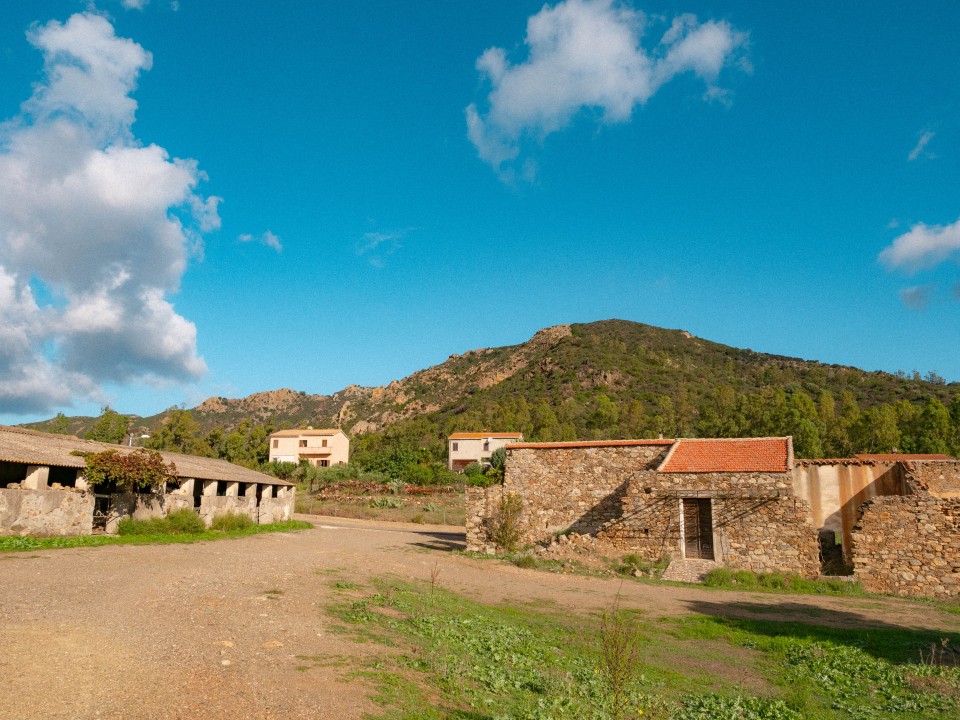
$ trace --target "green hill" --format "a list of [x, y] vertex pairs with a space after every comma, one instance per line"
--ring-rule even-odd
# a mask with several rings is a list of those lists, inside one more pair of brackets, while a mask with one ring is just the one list
[[[241, 427], [340, 426], [354, 438], [355, 457], [398, 445], [426, 447], [438, 458], [446, 452], [443, 440], [449, 432], [486, 429], [522, 431], [527, 439], [552, 440], [636, 437], [794, 434], [799, 455], [841, 455], [856, 451], [938, 447], [939, 432], [948, 448], [955, 449], [960, 428], [960, 404], [953, 404], [954, 418], [948, 411], [960, 389], [960, 383], [947, 384], [931, 372], [926, 378], [877, 372], [738, 349], [697, 338], [688, 333], [619, 320], [549, 327], [521, 345], [470, 351], [381, 388], [351, 386], [329, 396], [282, 390], [260, 393], [241, 399], [211, 398], [190, 411], [201, 435], [219, 429], [226, 433]], [[136, 420], [139, 426], [155, 431], [170, 412]], [[933, 437], [920, 438], [931, 422]]]

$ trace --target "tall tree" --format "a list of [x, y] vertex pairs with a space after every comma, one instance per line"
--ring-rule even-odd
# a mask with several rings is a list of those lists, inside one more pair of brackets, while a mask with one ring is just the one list
[[101, 415], [85, 434], [86, 439], [117, 444], [123, 443], [131, 420], [127, 416], [119, 414], [108, 406], [104, 406]]

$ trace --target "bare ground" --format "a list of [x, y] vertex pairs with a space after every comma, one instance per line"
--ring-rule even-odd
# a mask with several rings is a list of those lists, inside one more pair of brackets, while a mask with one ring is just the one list
[[[463, 547], [462, 529], [441, 526], [391, 525], [336, 518], [317, 518], [314, 530], [192, 545], [111, 546], [0, 555], [0, 720], [30, 718], [125, 720], [172, 718], [215, 720], [325, 718], [348, 720], [376, 710], [368, 698], [369, 686], [348, 674], [353, 660], [378, 648], [355, 643], [334, 631], [323, 607], [336, 600], [335, 579], [362, 583], [374, 577], [428, 580], [436, 566], [439, 585], [483, 602], [534, 603], [582, 613], [609, 607], [619, 592], [621, 607], [636, 607], [654, 617], [700, 613], [856, 627], [900, 627], [960, 632], [960, 618], [917, 603], [892, 599], [797, 596], [712, 591], [694, 586], [670, 586], [524, 570], [501, 562], [468, 558], [448, 552]], [[310, 672], [295, 671], [308, 664]]]

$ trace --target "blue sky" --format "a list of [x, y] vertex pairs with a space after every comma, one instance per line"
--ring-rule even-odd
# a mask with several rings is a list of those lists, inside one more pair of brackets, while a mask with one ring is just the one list
[[171, 0], [37, 0], [0, 7], [0, 184], [13, 189], [0, 199], [0, 422], [45, 418], [57, 412], [96, 414], [101, 403], [144, 415], [214, 395], [235, 397], [285, 386], [314, 393], [388, 382], [472, 348], [520, 343], [544, 326], [617, 317], [672, 328], [737, 347], [886, 371], [930, 371], [960, 381], [960, 53], [954, 40], [960, 9], [955, 3], [804, 3], [787, 10], [762, 2], [508, 2], [328, 3]]

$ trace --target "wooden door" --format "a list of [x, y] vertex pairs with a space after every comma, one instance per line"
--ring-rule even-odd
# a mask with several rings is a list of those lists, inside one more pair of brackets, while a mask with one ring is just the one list
[[713, 543], [713, 529], [711, 503], [710, 499], [692, 498], [684, 498], [682, 502], [684, 519], [684, 536], [685, 558], [714, 560]]

